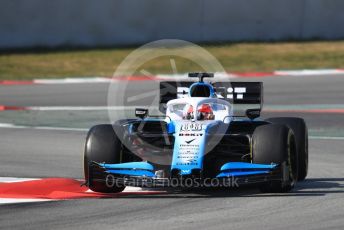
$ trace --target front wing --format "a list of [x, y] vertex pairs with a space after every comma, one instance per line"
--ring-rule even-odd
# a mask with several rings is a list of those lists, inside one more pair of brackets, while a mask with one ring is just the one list
[[189, 175], [177, 176], [165, 178], [155, 171], [153, 166], [147, 162], [134, 162], [118, 164], [105, 164], [94, 162], [89, 162], [89, 175], [87, 185], [89, 186], [96, 182], [106, 183], [108, 187], [120, 185], [139, 187], [237, 187], [245, 185], [260, 184], [275, 181], [285, 181], [288, 174], [286, 171], [287, 167], [283, 167], [283, 165], [272, 164], [268, 165], [264, 164], [256, 164], [241, 162], [235, 162], [227, 163], [222, 166], [219, 174], [213, 178], [204, 178], [198, 175]]

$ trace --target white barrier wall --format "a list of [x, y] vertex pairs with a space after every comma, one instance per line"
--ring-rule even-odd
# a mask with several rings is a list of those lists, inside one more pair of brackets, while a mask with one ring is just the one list
[[168, 38], [174, 38], [197, 42], [257, 40], [310, 39], [314, 38], [329, 39], [335, 39], [344, 38], [344, 0], [338, 0], [97, 0], [0, 0], [0, 48], [10, 48], [44, 46], [96, 46], [140, 44], [159, 39]]

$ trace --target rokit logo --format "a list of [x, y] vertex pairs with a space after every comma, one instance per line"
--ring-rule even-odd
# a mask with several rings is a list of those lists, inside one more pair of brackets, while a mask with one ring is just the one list
[[182, 124], [181, 127], [180, 131], [202, 131], [202, 124], [196, 123], [185, 123], [187, 124]]
[[219, 98], [233, 99], [242, 100], [244, 99], [244, 95], [246, 92], [246, 87], [227, 87], [229, 88], [224, 87], [220, 87], [215, 90], [217, 90], [217, 94]]
[[[246, 87], [220, 87], [216, 88], [216, 93], [219, 98], [233, 99], [242, 100], [244, 99], [244, 95], [246, 92]], [[177, 87], [177, 98], [183, 98], [188, 97], [189, 89], [188, 87]]]
[[180, 133], [179, 136], [189, 136], [196, 137], [203, 136], [203, 133]]

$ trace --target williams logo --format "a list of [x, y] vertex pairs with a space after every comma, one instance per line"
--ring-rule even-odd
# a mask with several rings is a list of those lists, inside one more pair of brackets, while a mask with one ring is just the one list
[[185, 123], [187, 124], [182, 124], [180, 131], [201, 131], [202, 129], [202, 124], [196, 123]]
[[189, 144], [195, 140], [196, 139], [192, 139], [188, 141], [184, 141], [188, 144]]

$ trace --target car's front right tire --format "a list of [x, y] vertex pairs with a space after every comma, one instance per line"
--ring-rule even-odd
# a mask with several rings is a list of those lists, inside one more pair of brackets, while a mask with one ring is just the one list
[[[100, 124], [102, 125], [97, 125], [91, 128], [87, 135], [84, 152], [84, 171], [85, 181], [89, 181], [89, 163], [93, 161], [95, 162], [111, 164], [120, 163], [121, 145], [121, 141], [117, 136], [112, 125], [108, 124]], [[89, 187], [92, 191], [106, 193], [116, 193], [120, 192], [124, 190], [125, 186], [123, 185], [108, 186], [105, 181], [93, 180]]]

